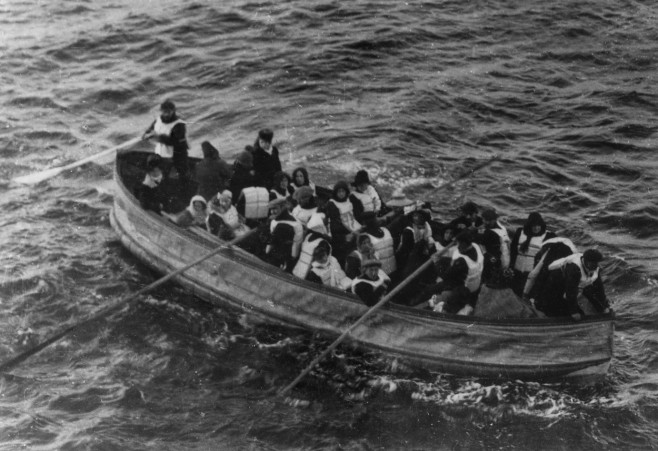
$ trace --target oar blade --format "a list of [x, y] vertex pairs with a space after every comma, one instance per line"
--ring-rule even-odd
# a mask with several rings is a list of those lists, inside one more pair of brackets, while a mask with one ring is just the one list
[[34, 185], [53, 177], [61, 173], [65, 168], [51, 168], [43, 171], [22, 176], [17, 177], [12, 179], [12, 182], [25, 185]]

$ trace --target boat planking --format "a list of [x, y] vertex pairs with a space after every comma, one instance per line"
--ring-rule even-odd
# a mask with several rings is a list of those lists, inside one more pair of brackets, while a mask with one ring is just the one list
[[[359, 347], [380, 352], [409, 364], [429, 370], [498, 379], [518, 379], [540, 381], [592, 382], [604, 377], [608, 370], [613, 352], [614, 313], [588, 316], [579, 322], [568, 318], [492, 319], [451, 315], [389, 303], [352, 332], [350, 340]], [[189, 269], [173, 279], [196, 296], [215, 305], [233, 307], [270, 322], [302, 328], [336, 338], [369, 309], [355, 295], [305, 281], [268, 264], [239, 247], [226, 247], [213, 257]], [[145, 160], [150, 153], [130, 151], [117, 154], [114, 173], [116, 189], [110, 222], [126, 248], [146, 265], [163, 274], [169, 273], [191, 262], [225, 242], [200, 229], [185, 229], [152, 212], [143, 210], [134, 194], [134, 188], [145, 172]]]

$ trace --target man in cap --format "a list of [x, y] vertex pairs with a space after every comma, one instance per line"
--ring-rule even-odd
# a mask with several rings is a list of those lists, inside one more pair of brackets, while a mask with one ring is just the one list
[[570, 315], [578, 321], [585, 314], [578, 303], [578, 298], [581, 294], [588, 299], [596, 312], [601, 313], [608, 313], [610, 309], [609, 302], [605, 294], [603, 282], [600, 276], [599, 263], [603, 260], [603, 256], [597, 249], [590, 249], [582, 253], [576, 253], [555, 261], [548, 266], [549, 274], [546, 283], [538, 291], [537, 308], [543, 311], [548, 316], [565, 316]]
[[362, 273], [352, 281], [352, 292], [358, 296], [368, 307], [373, 306], [379, 302], [386, 293], [391, 280], [381, 269], [381, 261], [374, 259], [367, 259], [362, 264]]
[[189, 148], [186, 137], [186, 124], [177, 116], [175, 104], [171, 100], [166, 100], [160, 106], [160, 114], [154, 121], [142, 136], [143, 139], [152, 139], [156, 141], [155, 152], [163, 158], [164, 176], [168, 177], [172, 164], [176, 169], [181, 185], [187, 188], [189, 180], [188, 153]]
[[295, 262], [299, 254], [303, 238], [303, 228], [300, 222], [295, 219], [290, 213], [288, 209], [288, 200], [279, 198], [270, 201], [268, 205], [270, 212], [271, 221], [269, 227], [270, 236], [269, 243], [266, 247], [266, 261], [287, 271], [292, 271]]
[[279, 151], [277, 147], [272, 145], [273, 133], [271, 129], [261, 129], [253, 147], [253, 167], [255, 174], [255, 179], [257, 186], [263, 186], [269, 190], [273, 188], [273, 178], [275, 173], [282, 171], [282, 167], [279, 157]]

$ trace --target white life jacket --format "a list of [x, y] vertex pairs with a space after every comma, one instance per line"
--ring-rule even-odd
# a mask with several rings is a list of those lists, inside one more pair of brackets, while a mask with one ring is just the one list
[[353, 206], [351, 202], [347, 199], [342, 202], [337, 201], [334, 199], [329, 200], [337, 207], [339, 211], [342, 224], [351, 232], [356, 232], [361, 229], [361, 224], [357, 222], [354, 216], [353, 211]]
[[269, 195], [267, 189], [263, 187], [245, 187], [242, 191], [241, 195], [244, 196], [245, 202], [245, 218], [250, 219], [260, 219], [267, 218], [269, 214]]
[[453, 263], [460, 258], [463, 258], [469, 268], [465, 282], [465, 287], [472, 293], [476, 292], [480, 287], [482, 274], [484, 266], [484, 257], [480, 247], [476, 244], [472, 244], [476, 251], [477, 256], [477, 260], [473, 261], [470, 257], [461, 253], [456, 246], [452, 256], [452, 263]]
[[294, 207], [291, 213], [293, 217], [294, 217], [299, 221], [305, 226], [307, 226], [310, 219], [317, 211], [317, 206], [310, 209], [303, 208], [299, 205]]
[[372, 286], [374, 290], [388, 282], [390, 282], [390, 278], [385, 274], [381, 268], [380, 268], [378, 272], [378, 280], [374, 281], [368, 279], [364, 279], [359, 276], [355, 278], [352, 282], [352, 293], [356, 294], [355, 287], [360, 283], [366, 283]]
[[206, 225], [208, 230], [210, 230], [210, 226], [209, 221], [211, 215], [215, 215], [220, 218], [221, 218], [225, 225], [231, 228], [238, 237], [244, 234], [250, 230], [246, 225], [241, 222], [240, 217], [235, 206], [231, 205], [229, 209], [226, 212], [222, 213], [216, 210], [212, 210], [209, 214], [206, 220]]
[[323, 265], [317, 262], [313, 262], [311, 266], [311, 271], [321, 279], [323, 285], [339, 288], [345, 290], [351, 287], [353, 280], [346, 276], [340, 265], [335, 257], [329, 256], [327, 263]]
[[[301, 247], [299, 259], [292, 271], [293, 275], [302, 279], [305, 279], [311, 266], [313, 258], [313, 254], [316, 248], [322, 241], [326, 241], [324, 238], [313, 235], [308, 235], [303, 241]], [[315, 236], [315, 239], [310, 239], [314, 236]]]
[[526, 252], [522, 252], [520, 249], [520, 244], [525, 242], [528, 238], [524, 231], [522, 230], [519, 237], [519, 246], [514, 268], [518, 271], [525, 273], [530, 272], [534, 266], [534, 258], [541, 248], [547, 232], [540, 236], [533, 236], [530, 240], [528, 248]]
[[294, 259], [299, 255], [304, 235], [303, 227], [299, 221], [295, 220], [292, 221], [288, 220], [279, 220], [273, 219], [270, 224], [270, 232], [272, 233], [275, 229], [278, 224], [285, 224], [289, 225], [293, 227], [294, 233], [293, 241], [291, 249], [291, 254]]
[[434, 244], [434, 240], [432, 236], [432, 230], [429, 222], [425, 222], [424, 226], [422, 228], [418, 228], [411, 226], [405, 227], [413, 233], [414, 243], [418, 243], [423, 240], [427, 241], [430, 246]]
[[373, 235], [366, 233], [370, 238], [375, 254], [382, 263], [382, 270], [388, 275], [392, 274], [397, 269], [397, 265], [395, 257], [394, 244], [390, 231], [384, 227], [380, 229], [384, 231], [384, 237], [378, 238]]
[[[153, 130], [156, 134], [160, 134], [170, 136], [174, 126], [180, 123], [185, 124], [182, 120], [178, 119], [170, 123], [164, 123], [159, 115], [155, 121]], [[163, 158], [173, 158], [173, 152], [174, 154], [173, 146], [169, 146], [163, 143], [157, 142], [155, 145], [155, 153]]]
[[357, 198], [363, 207], [363, 211], [371, 211], [376, 212], [379, 210], [375, 210], [375, 201], [370, 194], [366, 191], [365, 193], [361, 193], [358, 191], [352, 191], [352, 195]]
[[582, 293], [582, 289], [592, 284], [599, 276], [599, 272], [600, 268], [597, 267], [596, 271], [590, 272], [586, 271], [582, 263], [582, 253], [578, 253], [556, 260], [548, 266], [549, 270], [554, 270], [559, 269], [564, 270], [568, 264], [572, 263], [577, 265], [580, 270], [581, 275], [578, 288]]
[[501, 265], [503, 269], [509, 268], [510, 258], [510, 239], [506, 228], [502, 226], [498, 221], [497, 224], [497, 228], [490, 229], [498, 235], [500, 240], [501, 256]]

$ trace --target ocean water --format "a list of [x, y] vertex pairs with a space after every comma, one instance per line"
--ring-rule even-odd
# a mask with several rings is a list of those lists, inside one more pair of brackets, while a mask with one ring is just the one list
[[[107, 220], [112, 203], [111, 161], [88, 165], [29, 188], [9, 182], [13, 177], [72, 162], [137, 137], [150, 124], [164, 98], [172, 98], [187, 121], [194, 153], [209, 139], [229, 162], [265, 127], [273, 128], [287, 170], [304, 164], [317, 183], [330, 184], [364, 167], [386, 195], [400, 187], [411, 198], [427, 199], [446, 220], [465, 199], [497, 208], [507, 226], [517, 228], [531, 211], [541, 211], [551, 229], [572, 239], [580, 248], [597, 247], [606, 255], [603, 274], [616, 313], [615, 354], [608, 376], [598, 385], [582, 387], [509, 380], [496, 382], [412, 370], [381, 355], [360, 353], [346, 346], [320, 365], [287, 402], [275, 396], [329, 343], [309, 333], [263, 324], [243, 314], [205, 305], [175, 285], [165, 286], [129, 304], [121, 311], [62, 339], [0, 377], [0, 450], [413, 449], [449, 450], [532, 449], [656, 449], [658, 445], [658, 340], [657, 327], [658, 227], [656, 142], [658, 5], [649, 1], [353, 1], [245, 1], [7, 0], [0, 2], [0, 300], [0, 361], [4, 361], [105, 305], [122, 299], [158, 278], [123, 249]], [[501, 160], [447, 189], [439, 188], [475, 162], [498, 154]]]

